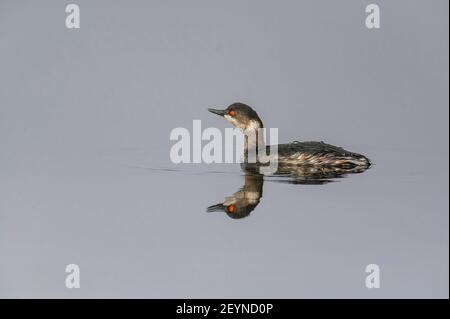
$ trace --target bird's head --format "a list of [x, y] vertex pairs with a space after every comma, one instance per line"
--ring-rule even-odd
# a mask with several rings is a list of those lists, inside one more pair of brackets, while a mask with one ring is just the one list
[[235, 127], [241, 129], [244, 133], [248, 130], [255, 130], [263, 127], [263, 123], [255, 111], [249, 106], [243, 103], [233, 103], [224, 110], [216, 109], [209, 108], [208, 111], [221, 116]]

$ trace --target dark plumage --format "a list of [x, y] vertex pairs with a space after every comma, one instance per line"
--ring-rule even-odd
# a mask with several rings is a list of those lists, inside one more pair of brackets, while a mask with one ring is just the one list
[[[278, 163], [282, 166], [315, 166], [344, 168], [349, 169], [357, 167], [362, 168], [366, 168], [370, 167], [371, 163], [369, 159], [363, 155], [345, 150], [343, 148], [321, 142], [300, 142], [296, 141], [291, 143], [278, 145]], [[246, 135], [245, 154], [248, 154], [248, 149], [260, 147], [262, 139], [258, 137], [260, 135], [254, 132], [264, 127], [263, 124], [256, 112], [248, 105], [241, 103], [234, 103], [224, 110], [209, 109], [210, 112], [222, 116], [233, 125], [241, 130]], [[270, 154], [271, 146], [266, 146], [268, 156]], [[248, 136], [257, 136], [253, 140]]]
[[[352, 168], [358, 166], [369, 167], [371, 164], [369, 159], [363, 155], [345, 150], [343, 148], [321, 142], [316, 142], [312, 141], [308, 142], [300, 142], [296, 141], [288, 144], [278, 144], [278, 155], [280, 164], [291, 165], [312, 165], [335, 166], [339, 166], [348, 168]], [[271, 146], [267, 146], [268, 152]]]

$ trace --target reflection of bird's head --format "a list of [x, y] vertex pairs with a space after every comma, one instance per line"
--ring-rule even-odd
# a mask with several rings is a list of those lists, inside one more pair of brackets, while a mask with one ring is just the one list
[[219, 115], [223, 117], [230, 123], [234, 126], [244, 131], [251, 129], [255, 129], [262, 128], [263, 124], [257, 113], [249, 106], [245, 104], [241, 103], [233, 103], [224, 110], [216, 109], [207, 109], [212, 113]]
[[263, 177], [259, 175], [245, 175], [245, 183], [243, 187], [231, 196], [225, 198], [224, 202], [214, 205], [208, 207], [206, 212], [213, 212], [222, 211], [226, 213], [230, 218], [237, 219], [243, 218], [248, 216], [255, 208], [259, 203], [262, 196]]
[[227, 205], [223, 203], [221, 203], [214, 205], [210, 206], [207, 208], [207, 212], [223, 211], [224, 212], [231, 218], [236, 219], [240, 219], [248, 216], [254, 209], [257, 205], [258, 204], [240, 204], [242, 203], [231, 204]]

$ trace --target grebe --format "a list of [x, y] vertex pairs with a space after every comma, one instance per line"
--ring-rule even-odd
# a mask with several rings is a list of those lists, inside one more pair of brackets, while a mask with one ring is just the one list
[[[370, 160], [363, 155], [347, 151], [342, 148], [321, 142], [300, 142], [296, 141], [291, 143], [278, 145], [278, 165], [281, 166], [280, 170], [283, 171], [283, 167], [302, 166], [307, 167], [308, 174], [317, 171], [332, 169], [339, 174], [341, 169], [347, 172], [359, 172], [363, 171], [371, 166]], [[249, 149], [253, 148], [264, 147], [263, 140], [259, 129], [263, 129], [263, 123], [255, 111], [249, 106], [243, 103], [233, 103], [224, 110], [212, 109], [207, 110], [221, 116], [235, 127], [240, 129], [246, 137], [244, 153], [247, 156]], [[266, 152], [270, 155], [270, 146], [266, 146]]]

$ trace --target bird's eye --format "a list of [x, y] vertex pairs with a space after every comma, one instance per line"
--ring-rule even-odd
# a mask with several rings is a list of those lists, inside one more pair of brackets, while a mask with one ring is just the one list
[[230, 110], [228, 114], [231, 116], [235, 116], [235, 111], [231, 110], [231, 112]]
[[231, 205], [227, 207], [228, 212], [230, 213], [234, 213], [235, 210], [235, 206], [233, 205]]

